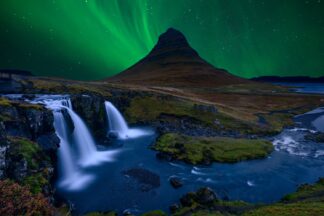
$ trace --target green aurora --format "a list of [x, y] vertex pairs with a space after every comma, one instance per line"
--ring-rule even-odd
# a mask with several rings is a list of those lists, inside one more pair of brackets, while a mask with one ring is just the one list
[[82, 80], [99, 79], [113, 75], [127, 68], [145, 56], [157, 42], [158, 36], [168, 28], [173, 27], [183, 32], [192, 46], [197, 50], [202, 57], [217, 67], [224, 68], [237, 75], [248, 78], [263, 75], [276, 75], [287, 76], [297, 75], [320, 76], [324, 75], [324, 1], [318, 0], [299, 1], [294, 0], [148, 0], [8, 0], [0, 0], [0, 45], [1, 53], [0, 68], [15, 68], [31, 70], [38, 75], [63, 77]]

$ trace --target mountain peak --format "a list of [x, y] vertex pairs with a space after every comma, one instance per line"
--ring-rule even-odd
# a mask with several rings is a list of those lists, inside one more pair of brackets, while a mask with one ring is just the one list
[[189, 44], [185, 36], [180, 31], [173, 28], [170, 28], [165, 32], [160, 35], [157, 43], [150, 53], [149, 56], [154, 56], [164, 54], [162, 55], [169, 54], [173, 54], [191, 56], [198, 56], [198, 54]]
[[173, 28], [169, 28], [168, 30], [160, 35], [157, 43], [148, 55], [126, 70], [115, 76], [107, 79], [111, 82], [115, 82], [133, 84], [137, 85], [156, 86], [187, 87], [199, 87], [203, 88], [216, 87], [224, 85], [243, 83], [247, 82], [247, 81], [233, 75], [222, 69], [216, 68], [201, 58], [195, 50], [191, 47], [186, 38], [181, 32]]

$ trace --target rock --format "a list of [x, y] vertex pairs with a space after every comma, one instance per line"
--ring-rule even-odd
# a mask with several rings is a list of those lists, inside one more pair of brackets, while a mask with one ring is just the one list
[[172, 155], [168, 153], [164, 152], [159, 152], [157, 153], [156, 154], [156, 158], [160, 160], [172, 161], [173, 159]]
[[3, 179], [5, 176], [6, 160], [6, 154], [8, 147], [9, 146], [0, 146], [0, 179]]
[[180, 198], [180, 202], [182, 206], [187, 207], [188, 207], [192, 206], [195, 202], [195, 198], [196, 196], [194, 192], [190, 192], [186, 194]]
[[219, 200], [217, 196], [213, 190], [207, 187], [202, 187], [204, 188], [200, 188], [197, 192], [190, 192], [186, 194], [180, 198], [181, 205], [185, 207], [191, 207], [194, 203], [198, 203], [202, 205], [207, 205], [211, 204], [215, 201]]
[[108, 136], [107, 134], [108, 138], [114, 139], [117, 139], [119, 135], [118, 136], [118, 132], [114, 131], [112, 131], [108, 132]]
[[324, 143], [324, 133], [320, 132], [315, 132], [317, 133], [308, 133], [305, 137], [306, 140], [308, 140], [318, 143]]
[[7, 140], [6, 133], [4, 129], [4, 126], [2, 122], [0, 122], [0, 179], [3, 179], [5, 176], [5, 170], [7, 165], [6, 160], [6, 156], [7, 150], [9, 146], [7, 145], [9, 144]]
[[74, 124], [72, 119], [67, 110], [68, 109], [62, 109], [61, 112], [65, 120], [67, 127], [66, 127], [68, 131], [67, 133], [70, 134], [74, 131]]
[[92, 131], [94, 136], [96, 140], [101, 142], [103, 144], [105, 139], [107, 139], [107, 128], [108, 124], [107, 121], [105, 108], [104, 104], [105, 100], [103, 97], [94, 94], [88, 95], [76, 94], [78, 95], [75, 95], [71, 96], [71, 100], [73, 108], [74, 111], [79, 114]]
[[172, 204], [169, 208], [170, 212], [173, 213], [175, 213], [178, 209], [179, 211], [179, 207], [180, 208], [178, 204], [174, 203], [176, 204]]
[[213, 202], [217, 200], [219, 200], [218, 199], [214, 191], [208, 187], [206, 187], [199, 189], [196, 193], [196, 201], [201, 204], [208, 204]]
[[50, 133], [52, 134], [48, 134], [42, 135], [37, 138], [37, 142], [38, 144], [43, 150], [48, 151], [52, 151], [57, 150], [57, 149], [59, 146], [60, 140], [55, 133]]
[[131, 211], [127, 209], [123, 211], [123, 216], [132, 216], [134, 215], [130, 212]]
[[27, 175], [28, 168], [27, 166], [27, 162], [26, 160], [22, 158], [18, 159], [17, 158], [15, 159], [9, 163], [8, 173], [11, 178], [21, 182]]
[[171, 177], [169, 181], [170, 183], [174, 188], [178, 188], [183, 186], [183, 182], [181, 181], [182, 180], [176, 177], [172, 177], [172, 179]]

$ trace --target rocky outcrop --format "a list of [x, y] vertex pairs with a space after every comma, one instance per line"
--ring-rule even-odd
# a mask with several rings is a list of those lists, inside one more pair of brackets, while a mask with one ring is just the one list
[[104, 101], [105, 101], [103, 97], [96, 95], [83, 95], [79, 94], [77, 95], [72, 95], [71, 98], [73, 109], [76, 113], [78, 113], [92, 132], [96, 140], [100, 142], [100, 143], [104, 143], [106, 142], [107, 128], [107, 122], [105, 109], [104, 105]]
[[1, 115], [6, 132], [8, 136], [13, 136], [24, 137], [33, 140], [35, 140], [42, 135], [56, 134], [53, 125], [54, 118], [52, 112], [38, 105], [30, 105], [28, 104], [15, 102], [8, 106], [0, 106], [0, 111]]
[[18, 183], [23, 186], [28, 186], [31, 192], [36, 194], [41, 192], [46, 196], [52, 199], [54, 193], [50, 182], [54, 174], [54, 168], [56, 160], [56, 151], [59, 146], [60, 139], [56, 135], [55, 130], [53, 125], [54, 119], [52, 112], [39, 105], [29, 104], [22, 101], [8, 101], [1, 98], [0, 109], [0, 179], [10, 179]]
[[0, 179], [3, 179], [5, 176], [5, 171], [7, 163], [6, 162], [6, 155], [8, 147], [9, 147], [7, 139], [5, 129], [4, 131], [4, 126], [2, 122], [0, 122]]

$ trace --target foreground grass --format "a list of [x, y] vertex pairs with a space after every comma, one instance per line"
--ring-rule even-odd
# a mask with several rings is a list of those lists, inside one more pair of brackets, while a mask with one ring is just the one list
[[[174, 213], [171, 215], [176, 216], [194, 215], [197, 216], [227, 216], [231, 215], [256, 216], [315, 216], [324, 215], [324, 178], [320, 178], [319, 181], [312, 185], [306, 184], [299, 187], [296, 192], [289, 194], [282, 199], [282, 201], [268, 205], [256, 205], [247, 203], [240, 201], [228, 201], [216, 200], [212, 203], [204, 204], [194, 199], [193, 200], [189, 206], [182, 206]], [[191, 192], [185, 195], [194, 197], [197, 192]]]
[[161, 136], [157, 141], [153, 148], [158, 151], [170, 154], [175, 159], [182, 160], [191, 164], [198, 164], [216, 161], [217, 162], [226, 162], [231, 163], [244, 160], [261, 158], [267, 156], [273, 149], [272, 143], [268, 141], [262, 140], [240, 139], [220, 137], [194, 137], [176, 134], [172, 133], [168, 133]]

